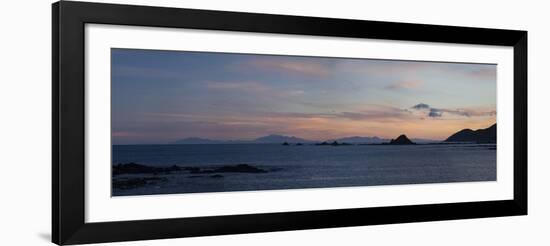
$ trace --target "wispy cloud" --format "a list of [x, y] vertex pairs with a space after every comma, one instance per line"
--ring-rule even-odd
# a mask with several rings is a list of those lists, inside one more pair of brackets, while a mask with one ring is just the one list
[[112, 76], [116, 77], [129, 78], [152, 79], [158, 80], [158, 79], [181, 80], [184, 74], [179, 71], [176, 71], [168, 69], [159, 68], [141, 67], [124, 65], [120, 66], [113, 67], [112, 72]]
[[428, 114], [428, 117], [433, 117], [435, 118], [440, 117], [442, 116], [442, 112], [437, 109], [431, 108]]
[[253, 81], [210, 81], [205, 83], [208, 89], [217, 90], [234, 91], [238, 91], [254, 93], [259, 93], [268, 91], [272, 90], [272, 88], [262, 83]]
[[[291, 135], [295, 135], [315, 140], [324, 140], [352, 134], [359, 135], [374, 134], [374, 130], [378, 129], [377, 125], [383, 125], [385, 121], [398, 122], [410, 116], [405, 110], [375, 105], [366, 105], [359, 111], [332, 112], [328, 113], [283, 112], [257, 111], [237, 112], [214, 114], [207, 114], [198, 112], [194, 114], [184, 113], [148, 113], [144, 119], [155, 119], [154, 122], [165, 122], [171, 124], [164, 127], [167, 136], [171, 134], [177, 138], [196, 136], [197, 132], [201, 133], [200, 137], [223, 139], [251, 139], [261, 136], [274, 133]], [[168, 129], [181, 128], [179, 133]], [[145, 126], [150, 125], [146, 122], [141, 122]]]
[[248, 62], [247, 64], [257, 69], [262, 69], [293, 74], [298, 74], [308, 76], [321, 77], [325, 77], [330, 73], [330, 69], [324, 64], [319, 62], [311, 61], [285, 60], [280, 59], [273, 58], [269, 59], [255, 59]]
[[356, 110], [333, 112], [306, 113], [290, 112], [257, 112], [256, 115], [261, 115], [262, 117], [289, 118], [307, 118], [328, 119], [351, 120], [355, 121], [378, 120], [382, 121], [401, 120], [412, 117], [411, 112], [407, 110], [394, 107], [379, 105], [370, 104], [359, 106]]
[[431, 107], [427, 104], [423, 103], [418, 103], [420, 104], [415, 105], [410, 108], [420, 110], [423, 109], [428, 109]]
[[262, 102], [269, 100], [286, 100], [292, 98], [298, 98], [306, 94], [306, 91], [300, 89], [284, 88], [286, 89], [277, 88], [265, 83], [258, 81], [207, 81], [205, 84], [207, 89], [212, 91], [225, 92], [246, 93], [250, 97], [262, 99]]
[[342, 67], [347, 72], [351, 72], [375, 74], [389, 74], [399, 72], [413, 72], [421, 69], [430, 67], [430, 63], [413, 61], [403, 61], [397, 62], [388, 60], [366, 59], [355, 59], [353, 60], [347, 60]]
[[495, 116], [496, 114], [496, 110], [487, 110], [475, 108], [463, 109], [456, 109], [436, 108], [424, 103], [420, 103], [410, 108], [418, 111], [426, 111], [428, 117], [436, 118], [443, 117], [444, 113], [453, 115], [457, 116], [468, 117]]
[[253, 122], [258, 123], [266, 120], [271, 121], [284, 122], [290, 119], [316, 119], [339, 120], [365, 121], [370, 120], [372, 121], [401, 120], [413, 117], [410, 111], [394, 107], [379, 105], [362, 105], [360, 110], [352, 111], [330, 112], [287, 112], [257, 111], [246, 111], [217, 114], [215, 115], [198, 113], [194, 114], [184, 113], [145, 113], [146, 117], [154, 116], [157, 121], [167, 117], [171, 121], [183, 122], [181, 121], [219, 122], [241, 124], [243, 121], [248, 123]]
[[359, 107], [354, 111], [347, 111], [339, 113], [338, 116], [339, 117], [345, 118], [353, 120], [373, 120], [386, 121], [405, 120], [410, 118], [412, 116], [408, 110], [395, 107], [382, 105], [372, 104], [367, 104]]
[[[423, 104], [412, 110], [383, 105], [367, 104], [356, 108], [356, 110], [333, 112], [303, 112], [244, 111], [221, 112], [214, 114], [206, 112], [184, 112], [147, 113], [137, 121], [132, 121], [131, 127], [125, 124], [125, 133], [115, 133], [122, 142], [132, 139], [136, 140], [141, 139], [145, 140], [154, 138], [174, 140], [187, 137], [200, 137], [216, 139], [253, 139], [265, 135], [273, 133], [298, 136], [314, 140], [323, 140], [350, 135], [368, 136], [373, 135], [389, 138], [402, 134], [407, 134], [411, 137], [418, 137], [442, 139], [462, 128], [477, 126], [481, 127], [495, 121], [489, 117], [474, 118], [470, 117], [458, 117], [442, 118], [446, 114], [452, 114], [453, 110], [431, 108], [428, 104]], [[421, 119], [430, 113], [432, 118], [441, 116], [442, 120], [426, 122]], [[480, 114], [488, 111], [468, 109], [463, 111], [471, 115]], [[132, 132], [138, 132], [140, 136], [133, 136]]]
[[390, 90], [391, 90], [412, 89], [420, 87], [423, 84], [422, 81], [403, 81], [395, 83], [394, 83], [384, 87], [385, 89]]

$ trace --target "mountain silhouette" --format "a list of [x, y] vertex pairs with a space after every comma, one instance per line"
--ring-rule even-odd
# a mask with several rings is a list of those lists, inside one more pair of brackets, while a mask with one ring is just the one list
[[[272, 143], [281, 144], [285, 142], [289, 144], [305, 144], [318, 143], [318, 141], [309, 140], [293, 136], [280, 135], [276, 134], [271, 134], [251, 140], [221, 140], [209, 139], [197, 137], [191, 137], [178, 140], [171, 143], [172, 144], [261, 144]], [[326, 140], [327, 143], [335, 141], [339, 143], [356, 144], [379, 144], [386, 143], [390, 142], [390, 139], [386, 139], [375, 136], [371, 137], [365, 136], [354, 136], [348, 137]], [[432, 142], [436, 142], [436, 140], [420, 139], [411, 139], [415, 142], [425, 143]], [[409, 143], [406, 142], [413, 142], [403, 135], [407, 141], [403, 141], [405, 145]], [[401, 136], [396, 139], [399, 142], [401, 142]]]
[[292, 143], [312, 143], [313, 141], [308, 140], [292, 136], [288, 136], [271, 134], [271, 135], [264, 136], [253, 140], [215, 140], [195, 137], [191, 137], [178, 140], [171, 144], [242, 144], [275, 143], [285, 143], [283, 142]]
[[298, 143], [311, 142], [311, 141], [293, 136], [288, 136], [272, 134], [267, 136], [266, 136], [255, 139], [253, 142], [260, 143], [284, 143], [282, 142], [291, 143]]
[[454, 134], [447, 138], [444, 142], [464, 142], [487, 143], [496, 143], [496, 132], [497, 128], [496, 123], [491, 126], [487, 128], [483, 129], [474, 130], [470, 129], [464, 129]]
[[222, 141], [214, 140], [207, 139], [194, 137], [189, 137], [191, 138], [187, 138], [175, 141], [173, 144], [217, 144], [222, 143]]
[[406, 135], [403, 134], [401, 135], [395, 139], [392, 139], [389, 143], [389, 144], [394, 145], [407, 145], [416, 144], [410, 140]]

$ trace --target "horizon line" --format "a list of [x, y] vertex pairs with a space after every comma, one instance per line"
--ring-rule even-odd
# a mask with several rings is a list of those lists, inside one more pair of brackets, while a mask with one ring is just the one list
[[[246, 142], [251, 142], [255, 141], [260, 138], [264, 137], [273, 136], [279, 136], [293, 138], [298, 138], [304, 141], [313, 142], [323, 142], [334, 141], [345, 138], [352, 138], [356, 137], [365, 138], [377, 138], [383, 140], [391, 140], [396, 138], [389, 138], [377, 136], [362, 136], [358, 135], [333, 138], [321, 140], [317, 139], [309, 139], [300, 137], [295, 135], [291, 135], [279, 134], [272, 133], [249, 139], [214, 139], [194, 136], [190, 137], [185, 137], [174, 140], [169, 142], [165, 142], [139, 143], [123, 143], [125, 144], [118, 143], [116, 144], [111, 141], [111, 145], [158, 145], [173, 144], [176, 142], [187, 139], [198, 139], [210, 141], [231, 142], [237, 142], [241, 141]], [[440, 139], [436, 138], [431, 138], [413, 137], [409, 139], [412, 139], [430, 141], [445, 141], [449, 137], [454, 134], [467, 129], [475, 130], [471, 128], [464, 128], [459, 130], [445, 138]], [[496, 122], [487, 127], [475, 129], [476, 130], [487, 129], [498, 123]], [[402, 133], [397, 136], [404, 135], [408, 137], [406, 133]]]
[[[264, 137], [273, 136], [279, 136], [293, 138], [298, 138], [306, 142], [312, 142], [319, 143], [326, 142], [337, 141], [344, 138], [351, 138], [355, 137], [366, 138], [377, 138], [381, 140], [385, 140], [388, 141], [397, 138], [398, 136], [394, 138], [388, 138], [376, 136], [354, 136], [342, 137], [320, 140], [308, 139], [296, 136], [291, 135], [275, 134], [264, 135], [256, 138], [250, 139], [214, 139], [199, 137], [186, 137], [172, 141], [168, 142], [162, 142], [140, 143], [111, 143], [111, 145], [167, 145], [174, 144], [179, 141], [189, 139], [197, 139], [210, 141], [229, 142], [253, 142], [260, 138]], [[418, 140], [431, 141], [438, 142], [446, 140], [444, 139], [438, 139], [424, 138], [414, 137], [409, 139], [414, 140], [414, 139]], [[271, 142], [256, 142], [256, 144], [275, 144], [275, 142], [269, 143]], [[406, 134], [398, 134], [400, 135], [404, 135], [408, 137]]]

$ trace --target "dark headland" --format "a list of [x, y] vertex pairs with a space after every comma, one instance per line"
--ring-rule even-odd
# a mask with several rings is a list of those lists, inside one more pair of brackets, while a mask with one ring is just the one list
[[464, 142], [487, 143], [496, 143], [496, 136], [497, 128], [496, 123], [491, 126], [487, 128], [483, 129], [474, 130], [470, 129], [464, 129], [454, 134], [447, 138], [444, 142]]

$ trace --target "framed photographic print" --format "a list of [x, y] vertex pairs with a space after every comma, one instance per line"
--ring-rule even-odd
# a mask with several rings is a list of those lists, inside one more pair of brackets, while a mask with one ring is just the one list
[[53, 204], [52, 239], [56, 244], [75, 244], [382, 224], [521, 215], [527, 215], [527, 31], [521, 31], [216, 11], [61, 1], [53, 5]]

